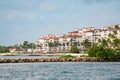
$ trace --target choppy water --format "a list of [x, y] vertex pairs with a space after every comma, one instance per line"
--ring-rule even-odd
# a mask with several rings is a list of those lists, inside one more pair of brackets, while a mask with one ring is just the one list
[[120, 63], [118, 62], [98, 62], [100, 63], [94, 62], [48, 62], [50, 63], [47, 62], [43, 63], [12, 63], [4, 64], [0, 64], [0, 80], [120, 80]]

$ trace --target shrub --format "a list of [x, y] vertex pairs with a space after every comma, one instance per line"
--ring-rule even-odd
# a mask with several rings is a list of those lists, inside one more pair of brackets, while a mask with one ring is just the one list
[[116, 56], [114, 50], [110, 48], [106, 48], [108, 49], [105, 49], [106, 58], [111, 59], [115, 58]]
[[102, 54], [103, 48], [102, 46], [96, 46], [92, 47], [92, 48], [88, 50], [88, 56], [91, 57], [98, 57], [98, 56], [101, 52]]
[[64, 55], [59, 57], [60, 58], [66, 58], [64, 59], [71, 58], [76, 58], [76, 56], [68, 55]]
[[115, 54], [113, 49], [109, 48], [105, 48], [102, 46], [96, 46], [92, 47], [92, 48], [88, 50], [88, 56], [91, 57], [95, 57], [105, 59], [111, 59], [115, 58]]
[[70, 52], [73, 53], [79, 53], [79, 48], [78, 50], [77, 46], [71, 46]]

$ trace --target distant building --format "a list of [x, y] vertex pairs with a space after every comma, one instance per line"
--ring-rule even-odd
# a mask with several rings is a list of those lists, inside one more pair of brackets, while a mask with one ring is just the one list
[[69, 34], [64, 34], [58, 35], [50, 34], [44, 37], [39, 38], [36, 42], [35, 44], [39, 46], [37, 47], [36, 51], [45, 53], [50, 52], [68, 52], [70, 50], [71, 46], [71, 45], [75, 45], [81, 50], [83, 47], [82, 42], [87, 39], [91, 42], [94, 43], [98, 43], [98, 39], [107, 39], [109, 38], [109, 34], [114, 34], [112, 33], [116, 30], [117, 32], [117, 35], [114, 35], [118, 38], [120, 38], [120, 30], [120, 25], [118, 25], [119, 27], [117, 30], [115, 27], [115, 26], [104, 27], [99, 29], [96, 29], [92, 27], [84, 28], [80, 28], [74, 31], [67, 33]]

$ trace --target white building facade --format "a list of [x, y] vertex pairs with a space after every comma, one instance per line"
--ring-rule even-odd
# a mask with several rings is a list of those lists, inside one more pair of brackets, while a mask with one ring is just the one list
[[113, 34], [113, 33], [116, 29], [117, 32], [117, 34], [115, 36], [118, 38], [120, 38], [120, 29], [120, 25], [117, 26], [119, 27], [117, 30], [115, 27], [115, 26], [104, 27], [99, 29], [96, 29], [92, 27], [85, 28], [81, 28], [74, 31], [68, 33], [68, 34], [56, 35], [50, 34], [45, 37], [43, 37], [37, 40], [35, 44], [41, 46], [38, 48], [39, 52], [45, 53], [48, 52], [69, 52], [70, 49], [73, 44], [77, 46], [79, 50], [80, 49], [84, 47], [83, 46], [81, 43], [85, 40], [87, 39], [91, 42], [94, 43], [98, 43], [98, 39], [107, 39], [109, 38], [109, 34]]

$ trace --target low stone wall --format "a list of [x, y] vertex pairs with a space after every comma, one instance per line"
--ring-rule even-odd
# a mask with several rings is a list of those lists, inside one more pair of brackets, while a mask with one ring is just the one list
[[73, 59], [71, 58], [67, 59], [59, 58], [43, 58], [37, 59], [33, 58], [31, 59], [0, 59], [0, 63], [22, 63], [35, 62], [120, 62], [120, 59], [115, 59], [113, 60], [114, 59], [109, 60], [111, 59], [107, 60], [95, 58], [77, 58]]

